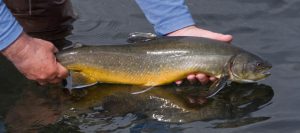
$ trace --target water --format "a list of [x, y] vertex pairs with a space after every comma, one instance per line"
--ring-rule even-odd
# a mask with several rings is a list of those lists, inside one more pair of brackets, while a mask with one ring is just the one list
[[0, 132], [5, 132], [5, 130], [4, 123], [2, 121], [0, 124]]
[[[61, 117], [61, 114], [70, 111], [70, 105], [79, 104], [78, 102], [71, 102], [70, 97], [58, 89], [48, 89], [54, 87], [45, 87], [37, 86], [33, 83], [26, 80], [6, 61], [0, 57], [0, 82], [1, 100], [0, 104], [1, 108], [0, 113], [0, 133], [3, 129], [4, 117], [7, 124], [6, 128], [19, 131], [32, 131], [36, 129], [41, 129], [45, 132], [58, 131], [72, 131], [79, 130], [87, 132], [96, 131], [137, 132], [197, 132], [201, 131], [206, 132], [218, 132], [230, 133], [243, 132], [247, 133], [256, 132], [284, 132], [295, 133], [300, 132], [300, 113], [299, 101], [300, 61], [299, 54], [300, 48], [299, 44], [300, 32], [300, 2], [297, 0], [266, 0], [262, 1], [256, 0], [246, 0], [242, 1], [236, 0], [224, 1], [212, 0], [208, 1], [200, 0], [188, 0], [187, 2], [198, 25], [209, 30], [230, 34], [234, 36], [233, 44], [258, 54], [264, 57], [273, 64], [272, 73], [273, 75], [260, 83], [270, 86], [274, 94], [269, 101], [263, 104], [256, 109], [246, 113], [240, 118], [263, 118], [253, 120], [249, 123], [240, 125], [244, 121], [239, 121], [229, 128], [213, 128], [215, 123], [220, 123], [235, 120], [229, 117], [222, 119], [214, 119], [206, 121], [195, 121], [182, 124], [174, 124], [158, 122], [154, 120], [136, 118], [139, 116], [130, 113], [117, 117], [108, 118], [97, 114], [97, 110], [101, 110], [97, 101], [80, 106], [88, 116], [82, 115], [76, 118], [68, 117]], [[129, 33], [138, 31], [145, 32], [153, 32], [151, 26], [145, 19], [143, 15], [133, 0], [124, 0], [120, 1], [114, 0], [107, 1], [85, 0], [87, 1], [73, 0], [74, 7], [80, 18], [74, 24], [75, 29], [69, 39], [75, 42], [79, 42], [88, 44], [107, 43], [120, 43], [125, 42], [126, 38]], [[64, 123], [66, 121], [70, 123], [76, 123], [81, 126], [68, 125]], [[85, 105], [93, 105], [97, 108], [90, 110]], [[232, 102], [221, 104], [223, 105], [232, 104]], [[45, 126], [50, 123], [56, 123], [56, 124]], [[56, 119], [61, 119], [58, 123]]]

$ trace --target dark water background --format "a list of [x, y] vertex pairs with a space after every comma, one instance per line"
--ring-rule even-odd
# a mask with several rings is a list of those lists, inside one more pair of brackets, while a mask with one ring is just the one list
[[[300, 87], [300, 44], [300, 0], [229, 0], [225, 1], [215, 0], [187, 0], [187, 3], [197, 24], [203, 28], [222, 33], [231, 34], [234, 36], [233, 44], [258, 54], [265, 58], [273, 64], [272, 72], [272, 76], [261, 82], [272, 87], [274, 92], [274, 96], [267, 106], [250, 114], [252, 116], [258, 116], [271, 117], [267, 120], [234, 128], [211, 128], [212, 121], [199, 121], [182, 124], [163, 124], [152, 121], [146, 122], [138, 127], [146, 132], [172, 132], [176, 131], [183, 132], [241, 132], [247, 133], [256, 132], [277, 132], [300, 133], [300, 108], [299, 103]], [[142, 13], [133, 0], [108, 0], [104, 1], [90, 0], [81, 1], [79, 0], [72, 0], [74, 7], [79, 17], [74, 24], [75, 29], [69, 39], [75, 42], [79, 42], [87, 44], [120, 43], [125, 42], [126, 38], [129, 33], [138, 31], [145, 32], [153, 32], [151, 25], [146, 20]], [[23, 90], [30, 88], [41, 88], [26, 80], [4, 59], [0, 57], [0, 91], [0, 132], [4, 131], [3, 120], [16, 103], [20, 103], [20, 96], [32, 96]], [[132, 131], [134, 124], [132, 116], [123, 116], [125, 117], [116, 122], [122, 128], [114, 127], [116, 132], [125, 132]], [[42, 102], [44, 98], [30, 99], [25, 103], [23, 99], [21, 110], [25, 112], [32, 108], [30, 103]], [[50, 113], [43, 114], [46, 109], [34, 112], [38, 115], [46, 115]], [[61, 108], [65, 105], [54, 103], [47, 103]], [[46, 97], [49, 99], [57, 99], [57, 97]], [[15, 119], [15, 121], [27, 121], [25, 120]], [[94, 126], [88, 131], [93, 131]]]

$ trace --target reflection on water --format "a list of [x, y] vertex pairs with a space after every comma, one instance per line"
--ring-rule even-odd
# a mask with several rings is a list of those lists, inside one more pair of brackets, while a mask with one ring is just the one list
[[139, 94], [130, 94], [133, 92], [139, 91], [144, 88], [139, 86], [121, 85], [103, 84], [83, 90], [72, 91], [72, 96], [68, 94], [68, 91], [64, 92], [60, 87], [54, 86], [49, 88], [41, 87], [33, 87], [26, 89], [21, 98], [9, 112], [6, 117], [5, 121], [8, 125], [9, 131], [33, 131], [38, 130], [46, 132], [60, 130], [63, 132], [72, 131], [90, 132], [101, 131], [116, 131], [125, 128], [132, 130], [145, 130], [144, 128], [138, 129], [137, 125], [141, 124], [145, 126], [150, 121], [162, 126], [166, 126], [178, 123], [183, 123], [197, 121], [205, 121], [220, 120], [217, 122], [213, 122], [210, 127], [213, 128], [229, 128], [241, 126], [266, 120], [270, 117], [265, 116], [253, 117], [249, 114], [263, 108], [272, 98], [274, 94], [272, 88], [266, 85], [260, 84], [241, 84], [233, 83], [228, 86], [214, 98], [206, 100], [198, 96], [206, 91], [207, 87], [196, 85], [186, 85], [178, 86], [172, 85], [155, 87], [149, 91]]

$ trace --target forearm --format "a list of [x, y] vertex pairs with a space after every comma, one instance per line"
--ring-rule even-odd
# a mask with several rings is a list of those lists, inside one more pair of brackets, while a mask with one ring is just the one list
[[27, 35], [27, 34], [23, 32], [23, 33], [20, 34], [16, 39], [17, 40], [15, 40], [4, 49], [1, 52], [6, 58], [13, 62], [18, 62], [22, 61], [24, 56], [24, 52], [23, 51], [30, 45], [26, 45], [29, 44], [31, 37]]
[[[28, 42], [26, 41], [29, 40], [29, 36], [27, 36], [24, 32], [22, 36], [22, 32], [23, 30], [22, 28], [9, 10], [3, 2], [4, 1], [0, 0], [0, 50], [2, 54], [12, 61], [16, 61], [16, 60], [12, 58], [17, 57], [23, 57], [21, 56], [17, 56], [25, 47]], [[18, 61], [21, 60], [23, 59], [18, 59]]]
[[24, 33], [22, 28], [15, 19], [10, 12], [6, 7], [2, 0], [0, 0], [0, 52], [13, 63], [20, 72], [29, 79], [34, 80], [38, 82], [43, 85], [49, 83], [58, 83], [67, 76], [67, 69], [57, 62], [54, 54], [57, 50], [52, 43], [41, 39], [33, 38], [29, 36]]
[[21, 34], [23, 30], [21, 26], [18, 23], [14, 17], [3, 2], [4, 1], [0, 0], [0, 51], [2, 51], [5, 49], [17, 39]]
[[195, 24], [190, 13], [189, 12], [188, 7], [184, 4], [184, 0], [136, 0], [136, 1], [144, 13], [149, 22], [154, 26], [155, 32], [159, 35], [165, 35], [169, 33]]

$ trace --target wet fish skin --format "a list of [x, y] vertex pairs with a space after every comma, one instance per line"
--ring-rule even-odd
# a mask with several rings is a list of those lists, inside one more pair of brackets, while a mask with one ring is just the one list
[[240, 82], [248, 81], [256, 81], [264, 78], [268, 76], [267, 70], [271, 69], [271, 64], [257, 56], [240, 48], [218, 41], [204, 38], [194, 37], [163, 37], [161, 38], [155, 38], [149, 41], [125, 45], [115, 45], [87, 46], [66, 50], [57, 54], [57, 58], [61, 64], [68, 68], [70, 70], [79, 72], [86, 77], [88, 82], [97, 82], [129, 84], [148, 86], [155, 86], [169, 83], [183, 78], [189, 74], [201, 72], [211, 76], [215, 76], [219, 78], [223, 75], [228, 75], [230, 76], [229, 80]]

